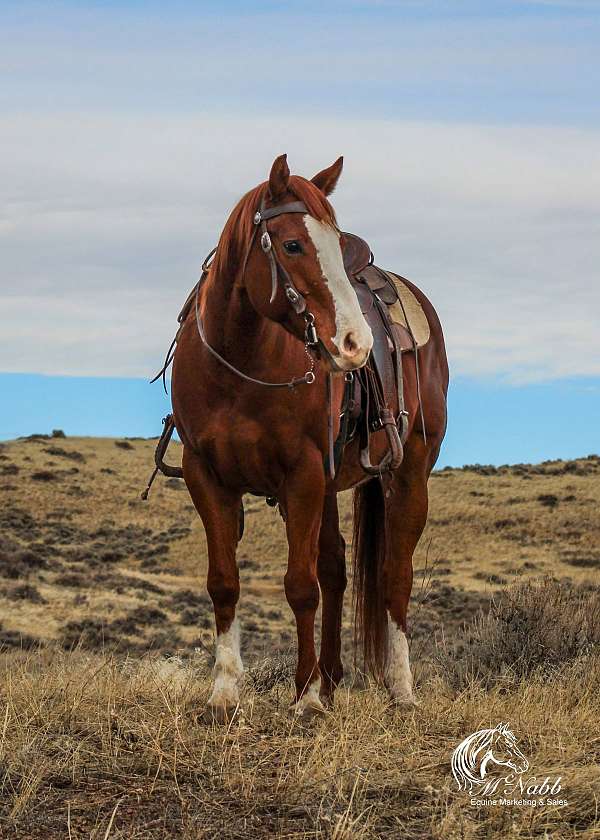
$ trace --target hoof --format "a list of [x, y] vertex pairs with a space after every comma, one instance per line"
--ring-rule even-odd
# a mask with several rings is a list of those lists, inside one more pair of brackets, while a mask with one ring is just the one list
[[294, 715], [298, 718], [306, 721], [318, 716], [326, 714], [326, 709], [320, 696], [320, 679], [310, 685], [302, 696], [292, 706]]
[[421, 707], [420, 702], [412, 695], [405, 695], [393, 696], [390, 698], [392, 707], [396, 710], [407, 712], [413, 711]]
[[241, 708], [237, 705], [214, 705], [208, 704], [201, 717], [205, 724], [213, 725], [211, 724], [223, 725], [232, 721]]
[[319, 698], [325, 710], [332, 710], [334, 707], [334, 693], [322, 693]]
[[302, 723], [307, 723], [313, 720], [323, 717], [327, 712], [327, 710], [321, 702], [317, 703], [306, 704], [303, 706], [299, 705], [301, 701], [292, 705], [293, 711], [294, 719]]

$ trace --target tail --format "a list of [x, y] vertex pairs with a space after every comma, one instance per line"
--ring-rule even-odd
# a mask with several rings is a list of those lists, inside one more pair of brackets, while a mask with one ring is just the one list
[[353, 551], [355, 635], [356, 643], [361, 644], [366, 669], [379, 679], [383, 678], [387, 663], [388, 637], [388, 623], [384, 599], [383, 570], [386, 553], [386, 527], [385, 504], [381, 483], [377, 478], [359, 487], [354, 492], [354, 526]]

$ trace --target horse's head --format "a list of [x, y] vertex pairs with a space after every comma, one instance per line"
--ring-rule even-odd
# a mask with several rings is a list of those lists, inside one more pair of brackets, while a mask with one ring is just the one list
[[507, 724], [500, 724], [493, 730], [491, 741], [489, 745], [489, 751], [491, 754], [491, 760], [498, 764], [510, 767], [516, 773], [523, 773], [529, 768], [529, 762], [517, 747], [515, 737]]
[[[287, 330], [304, 341], [306, 333], [306, 312], [314, 317], [314, 324], [324, 356], [334, 370], [353, 370], [365, 364], [373, 343], [372, 333], [361, 311], [356, 294], [351, 285], [343, 265], [341, 235], [336, 223], [334, 212], [326, 197], [334, 190], [342, 170], [343, 159], [339, 158], [332, 166], [320, 172], [310, 181], [290, 174], [285, 154], [274, 160], [268, 181], [248, 195], [266, 212], [302, 202], [307, 212], [282, 212], [269, 218], [267, 245], [273, 251], [268, 260], [261, 246], [263, 236], [255, 237], [255, 244], [249, 254], [243, 282], [253, 306], [263, 316], [280, 323]], [[286, 294], [285, 283], [281, 282], [282, 276], [287, 278], [306, 303], [305, 313], [299, 313]], [[277, 266], [278, 282], [274, 284], [270, 266]]]

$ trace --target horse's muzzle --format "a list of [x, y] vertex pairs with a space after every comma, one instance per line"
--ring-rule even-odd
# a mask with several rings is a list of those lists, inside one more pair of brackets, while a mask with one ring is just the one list
[[364, 353], [358, 359], [355, 355], [351, 358], [338, 355], [334, 355], [329, 351], [321, 340], [319, 340], [317, 347], [320, 356], [330, 367], [333, 372], [349, 372], [364, 367], [369, 357], [370, 349]]

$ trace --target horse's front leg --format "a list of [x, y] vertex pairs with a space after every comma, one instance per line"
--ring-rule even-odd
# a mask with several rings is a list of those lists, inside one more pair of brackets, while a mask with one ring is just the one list
[[315, 617], [319, 602], [319, 587], [317, 575], [317, 559], [325, 486], [324, 468], [320, 454], [316, 451], [302, 460], [297, 470], [286, 479], [283, 497], [289, 550], [287, 571], [285, 577], [285, 593], [296, 620], [298, 643], [298, 661], [295, 681], [296, 691], [294, 710], [297, 715], [306, 716], [325, 711], [320, 698], [321, 679], [315, 651], [314, 629]]
[[239, 680], [244, 672], [240, 652], [239, 624], [235, 616], [236, 606], [240, 594], [239, 575], [235, 557], [239, 534], [239, 511], [242, 495], [226, 490], [216, 481], [200, 459], [184, 450], [183, 464], [184, 476], [189, 492], [203, 522], [207, 539], [209, 561], [207, 583], [208, 591], [213, 603], [216, 627], [216, 646], [213, 689], [208, 702], [207, 717], [222, 722], [231, 717], [239, 703]]

